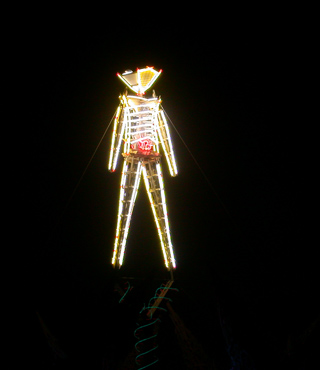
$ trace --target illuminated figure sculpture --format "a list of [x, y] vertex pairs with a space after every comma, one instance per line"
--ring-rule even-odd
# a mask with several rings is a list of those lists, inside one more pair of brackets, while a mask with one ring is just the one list
[[177, 169], [168, 127], [164, 112], [161, 107], [161, 99], [155, 96], [154, 90], [152, 99], [144, 97], [145, 91], [151, 87], [162, 71], [157, 71], [152, 67], [146, 67], [135, 72], [127, 71], [121, 75], [117, 74], [120, 79], [137, 95], [130, 96], [125, 93], [119, 97], [120, 103], [115, 115], [108, 169], [111, 173], [115, 171], [120, 150], [124, 141], [124, 147], [122, 155], [124, 159], [120, 188], [120, 194], [115, 241], [112, 260], [112, 264], [120, 268], [123, 262], [127, 238], [132, 214], [142, 172], [146, 188], [152, 209], [158, 233], [166, 267], [171, 272], [176, 266], [169, 228], [163, 178], [160, 162], [161, 157], [160, 150], [160, 143], [166, 158], [171, 176], [177, 176]]

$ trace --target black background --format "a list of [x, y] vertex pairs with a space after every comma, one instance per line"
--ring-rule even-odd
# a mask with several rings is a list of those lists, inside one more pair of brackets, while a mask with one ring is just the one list
[[[170, 126], [179, 172], [178, 177], [170, 178], [165, 161], [163, 166], [171, 230], [177, 263], [175, 283], [179, 291], [173, 298], [173, 306], [219, 370], [232, 368], [219, 321], [218, 306], [229, 320], [235, 342], [249, 354], [257, 369], [284, 367], [293, 362], [298, 368], [308, 368], [316, 329], [303, 341], [304, 332], [316, 320], [319, 310], [316, 301], [317, 266], [315, 244], [312, 238], [312, 192], [305, 157], [307, 131], [303, 123], [301, 76], [297, 46], [299, 34], [270, 22], [232, 22], [213, 27], [211, 16], [201, 13], [200, 22], [192, 23], [192, 14], [185, 19], [171, 17], [135, 27], [127, 18], [124, 24], [110, 21], [98, 28], [86, 27], [81, 23], [62, 27], [59, 22], [30, 24], [20, 36], [18, 52], [21, 63], [20, 91], [13, 114], [18, 118], [22, 142], [18, 168], [19, 212], [15, 213], [15, 237], [23, 265], [21, 281], [25, 297], [21, 306], [25, 320], [30, 324], [28, 329], [30, 361], [40, 368], [58, 367], [102, 369], [103, 363], [111, 368], [133, 348], [133, 334], [137, 314], [159, 285], [169, 277], [164, 270], [156, 230], [143, 185], [138, 194], [130, 230], [124, 267], [114, 272], [110, 265], [116, 219], [121, 162], [113, 175], [107, 171], [111, 127], [95, 151], [118, 105], [118, 96], [125, 88], [115, 73], [148, 65], [164, 71], [154, 88], [174, 126]], [[67, 356], [64, 360], [55, 360], [43, 334], [36, 312], [41, 316]], [[113, 291], [116, 281], [123, 287], [126, 280], [133, 285], [130, 303], [119, 305], [119, 296]], [[171, 363], [184, 368], [180, 354]], [[162, 360], [169, 369], [170, 362], [164, 354]]]

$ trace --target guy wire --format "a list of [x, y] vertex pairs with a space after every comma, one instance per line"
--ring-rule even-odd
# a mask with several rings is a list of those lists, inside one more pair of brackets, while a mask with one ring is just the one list
[[79, 179], [65, 205], [53, 230], [54, 231], [60, 223], [63, 216], [67, 210], [77, 190], [87, 171], [92, 161], [102, 142], [113, 120], [115, 116], [116, 112], [115, 112], [106, 128], [93, 152]]
[[[49, 234], [46, 240], [46, 244], [47, 243], [52, 239], [54, 233], [60, 224], [64, 215], [66, 212], [79, 186], [94, 157], [102, 142], [115, 116], [116, 112], [115, 112], [112, 117], [110, 121], [102, 135], [89, 160], [82, 173], [69, 198], [68, 199], [55, 224], [49, 232]], [[42, 248], [42, 249], [35, 252], [34, 259], [38, 258], [46, 252], [47, 250], [46, 248]]]
[[234, 220], [228, 210], [226, 206], [218, 194], [210, 181], [198, 162], [191, 151], [186, 143], [180, 134], [170, 118], [164, 109], [162, 105], [161, 104], [161, 108], [165, 114], [168, 120], [176, 132], [182, 142], [186, 148], [201, 173], [209, 186], [214, 193], [216, 197], [220, 203], [226, 213], [236, 228], [239, 229], [239, 227]]

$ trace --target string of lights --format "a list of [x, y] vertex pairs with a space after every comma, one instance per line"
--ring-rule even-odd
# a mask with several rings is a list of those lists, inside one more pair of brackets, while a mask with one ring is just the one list
[[120, 104], [115, 114], [108, 165], [108, 171], [115, 172], [120, 152], [123, 158], [123, 164], [120, 185], [120, 193], [112, 261], [112, 265], [119, 268], [123, 265], [132, 214], [140, 183], [141, 174], [143, 177], [158, 232], [165, 265], [170, 272], [176, 268], [176, 262], [171, 238], [161, 162], [162, 153], [160, 153], [160, 146], [163, 151], [171, 176], [176, 176], [178, 172], [166, 116], [160, 107], [161, 99], [153, 93], [152, 99], [144, 97], [145, 91], [150, 88], [161, 73], [152, 67], [147, 67], [133, 72], [129, 70], [118, 76], [130, 89], [137, 93], [136, 97], [126, 92], [119, 96]]
[[178, 288], [171, 288], [172, 280], [170, 284], [165, 286], [161, 285], [155, 292], [154, 296], [149, 301], [147, 306], [144, 306], [140, 312], [140, 322], [138, 328], [134, 331], [134, 335], [137, 340], [135, 348], [138, 353], [135, 360], [139, 370], [141, 370], [156, 364], [159, 360], [156, 354], [158, 348], [157, 339], [159, 328], [161, 321], [159, 317], [155, 317], [160, 311], [167, 312], [166, 308], [160, 306], [162, 300], [166, 300], [172, 303], [172, 299], [165, 296], [169, 290], [178, 292]]

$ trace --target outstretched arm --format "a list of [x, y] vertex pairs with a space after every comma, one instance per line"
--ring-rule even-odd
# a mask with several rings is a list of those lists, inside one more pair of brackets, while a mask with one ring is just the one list
[[165, 155], [168, 165], [171, 176], [176, 176], [178, 173], [175, 159], [172, 144], [169, 130], [166, 118], [165, 117], [164, 112], [161, 108], [158, 113], [158, 132], [159, 136]]
[[112, 135], [111, 147], [109, 157], [108, 169], [110, 172], [114, 172], [116, 168], [120, 149], [122, 142], [123, 135], [124, 131], [124, 124], [123, 103], [121, 98], [121, 102], [117, 110], [115, 115], [114, 124], [113, 128]]

